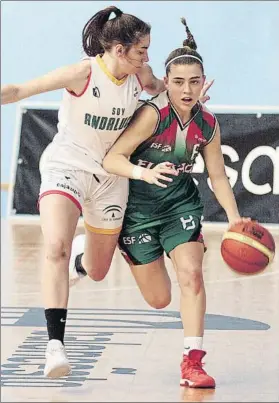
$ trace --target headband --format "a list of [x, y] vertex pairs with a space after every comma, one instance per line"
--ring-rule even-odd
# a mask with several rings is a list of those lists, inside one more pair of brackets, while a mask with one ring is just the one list
[[175, 57], [168, 62], [165, 67], [167, 69], [168, 66], [174, 61], [181, 58], [185, 57], [192, 58], [197, 60], [202, 64], [203, 64], [202, 60], [199, 58], [193, 55], [183, 54], [185, 55], [182, 55]]

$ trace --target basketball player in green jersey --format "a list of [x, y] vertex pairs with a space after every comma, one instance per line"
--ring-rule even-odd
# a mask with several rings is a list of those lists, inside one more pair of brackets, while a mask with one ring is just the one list
[[181, 291], [181, 317], [184, 329], [184, 352], [181, 367], [181, 386], [215, 388], [215, 380], [204, 371], [201, 361], [206, 352], [202, 349], [206, 300], [202, 270], [204, 247], [201, 226], [203, 206], [198, 190], [190, 174], [198, 152], [203, 155], [215, 195], [219, 202], [226, 212], [230, 224], [249, 219], [240, 217], [235, 199], [224, 168], [224, 163], [220, 143], [220, 130], [216, 118], [198, 99], [205, 80], [202, 57], [196, 52], [197, 46], [184, 18], [182, 20], [188, 36], [182, 47], [172, 51], [166, 62], [166, 72], [165, 83], [167, 90], [145, 103], [138, 111], [128, 127], [112, 147], [104, 159], [103, 166], [108, 172], [130, 178], [129, 199], [119, 240], [120, 249], [130, 266], [136, 281], [145, 300], [154, 308], [163, 308], [169, 304], [171, 297], [171, 283], [164, 264], [163, 252], [169, 256], [174, 266]]

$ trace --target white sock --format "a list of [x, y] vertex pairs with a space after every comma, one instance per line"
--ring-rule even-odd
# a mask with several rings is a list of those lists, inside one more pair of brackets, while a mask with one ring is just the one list
[[202, 350], [203, 341], [203, 337], [184, 337], [184, 354], [187, 355], [188, 355], [189, 351], [194, 349], [198, 350]]

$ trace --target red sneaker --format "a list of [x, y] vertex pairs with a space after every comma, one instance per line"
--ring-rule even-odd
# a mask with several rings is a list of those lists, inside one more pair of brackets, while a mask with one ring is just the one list
[[194, 388], [215, 388], [215, 380], [206, 373], [203, 369], [201, 360], [205, 356], [206, 352], [202, 350], [190, 350], [188, 355], [183, 355], [183, 360], [181, 363], [181, 377], [180, 386], [188, 386]]

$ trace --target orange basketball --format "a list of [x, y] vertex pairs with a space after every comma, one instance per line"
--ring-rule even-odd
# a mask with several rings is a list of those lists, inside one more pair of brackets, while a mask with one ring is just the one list
[[254, 220], [250, 222], [236, 224], [225, 233], [221, 245], [221, 253], [224, 260], [230, 268], [239, 273], [246, 274], [254, 274], [259, 272], [266, 268], [271, 261], [273, 260], [275, 251], [275, 244], [274, 239], [268, 230], [256, 222]]

